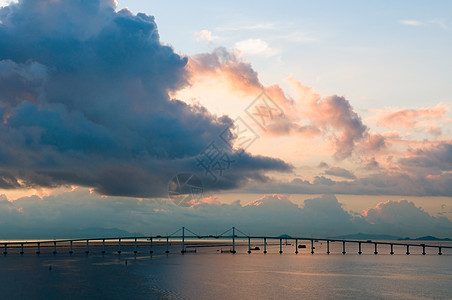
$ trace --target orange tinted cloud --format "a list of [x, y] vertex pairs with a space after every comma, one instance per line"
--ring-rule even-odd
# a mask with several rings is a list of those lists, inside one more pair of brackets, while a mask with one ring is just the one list
[[360, 116], [355, 112], [349, 101], [342, 96], [335, 95], [323, 97], [310, 87], [305, 86], [291, 76], [288, 80], [292, 85], [296, 91], [298, 103], [301, 113], [305, 118], [309, 119], [312, 124], [320, 129], [324, 135], [332, 139], [336, 147], [335, 158], [342, 159], [349, 157], [352, 153], [356, 144], [362, 140], [368, 134], [368, 128], [363, 123]]
[[401, 127], [408, 128], [412, 128], [421, 126], [423, 127], [429, 124], [433, 121], [437, 121], [443, 118], [443, 117], [450, 109], [448, 106], [442, 103], [440, 103], [435, 106], [417, 109], [410, 109], [404, 108], [400, 109], [396, 108], [389, 108], [382, 110], [372, 110], [377, 114], [371, 120], [375, 122], [377, 125], [388, 128]]
[[348, 100], [344, 97], [335, 95], [323, 97], [312, 88], [305, 86], [291, 76], [288, 80], [296, 91], [296, 100], [290, 98], [278, 84], [266, 86], [261, 83], [258, 77], [258, 73], [254, 71], [250, 63], [242, 61], [236, 54], [223, 48], [219, 48], [210, 53], [206, 53], [195, 55], [189, 58], [188, 67], [193, 84], [198, 80], [216, 80], [227, 86], [232, 92], [248, 96], [255, 97], [263, 91], [283, 110], [285, 116], [274, 118], [266, 127], [266, 134], [281, 136], [288, 135], [296, 135], [303, 138], [311, 138], [322, 136], [327, 143], [333, 145], [336, 159], [345, 159], [351, 155], [356, 145], [367, 136], [368, 128], [363, 123], [360, 116], [356, 113]]
[[188, 70], [190, 71], [192, 82], [201, 78], [214, 78], [222, 82], [227, 83], [232, 90], [243, 92], [249, 94], [258, 95], [264, 88], [258, 78], [258, 74], [252, 68], [250, 63], [240, 61], [235, 54], [229, 52], [223, 48], [217, 48], [211, 53], [205, 53], [194, 55], [188, 59]]

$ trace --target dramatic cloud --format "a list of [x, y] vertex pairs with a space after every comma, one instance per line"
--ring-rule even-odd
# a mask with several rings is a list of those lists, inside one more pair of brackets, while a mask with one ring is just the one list
[[56, 196], [22, 198], [11, 202], [0, 196], [0, 238], [38, 238], [122, 236], [132, 233], [147, 235], [152, 234], [163, 234], [172, 228], [176, 230], [183, 225], [200, 234], [218, 234], [234, 226], [248, 233], [266, 235], [276, 235], [285, 234], [309, 237], [324, 237], [362, 232], [366, 233], [385, 234], [389, 232], [394, 235], [415, 237], [429, 234], [445, 237], [449, 236], [452, 229], [452, 222], [445, 217], [432, 217], [412, 203], [406, 201], [381, 203], [361, 213], [345, 211], [340, 202], [332, 195], [309, 199], [300, 207], [292, 202], [288, 196], [280, 195], [270, 195], [264, 196], [248, 204], [242, 204], [239, 200], [230, 204], [221, 204], [212, 197], [195, 203], [189, 208], [177, 206], [171, 202], [154, 200], [139, 200], [130, 198], [110, 197], [101, 197], [82, 189]]
[[[372, 132], [345, 97], [336, 95], [322, 96], [312, 88], [304, 85], [292, 76], [287, 80], [293, 89], [295, 97], [291, 97], [278, 85], [265, 86], [259, 79], [258, 75], [249, 62], [244, 61], [233, 52], [219, 48], [210, 53], [197, 54], [189, 58], [188, 66], [191, 80], [207, 81], [206, 89], [215, 84], [215, 78], [221, 82], [220, 88], [227, 87], [234, 96], [255, 97], [264, 91], [270, 100], [271, 120], [267, 120], [262, 135], [266, 137], [280, 137], [291, 136], [291, 145], [294, 149], [309, 142], [322, 151], [305, 153], [308, 160], [317, 157], [328, 162], [326, 155], [331, 155], [336, 159], [335, 165], [347, 159], [347, 169], [355, 167], [352, 173], [341, 166], [330, 168], [326, 165], [320, 167], [328, 170], [311, 171], [309, 179], [299, 178], [290, 183], [270, 183], [264, 186], [254, 185], [245, 190], [250, 192], [281, 193], [324, 193], [390, 195], [437, 195], [448, 196], [452, 195], [450, 171], [438, 170], [439, 159], [433, 164], [436, 149], [441, 145], [444, 153], [448, 149], [444, 144], [451, 144], [443, 135], [449, 130], [443, 126], [450, 107], [441, 103], [433, 107], [371, 110], [375, 115], [368, 120], [382, 127], [394, 129], [390, 132]], [[418, 140], [425, 133], [435, 136], [438, 140]], [[250, 112], [256, 116], [262, 116], [262, 110], [267, 108], [262, 104], [261, 111], [255, 110]], [[447, 159], [443, 154], [443, 169], [448, 166]], [[395, 131], [400, 128], [405, 129], [406, 133]], [[336, 177], [347, 179], [347, 181], [338, 181]], [[293, 150], [297, 155], [300, 151]], [[422, 168], [419, 164], [426, 164]]]
[[244, 91], [248, 93], [258, 94], [265, 88], [259, 81], [257, 72], [253, 70], [251, 64], [241, 61], [236, 54], [231, 53], [224, 48], [217, 48], [211, 53], [207, 53], [197, 54], [190, 57], [188, 66], [191, 73], [191, 77], [195, 80], [199, 77], [218, 77], [226, 82], [230, 84], [231, 88], [240, 91]]
[[320, 129], [324, 135], [328, 136], [334, 141], [336, 150], [335, 157], [339, 159], [345, 159], [351, 155], [357, 143], [361, 141], [367, 134], [368, 128], [363, 123], [359, 115], [353, 109], [349, 101], [343, 97], [335, 95], [326, 97], [322, 97], [311, 88], [304, 86], [298, 81], [291, 77], [289, 80], [297, 92], [300, 109], [303, 115], [311, 121], [313, 125]]
[[276, 115], [266, 126], [267, 133], [271, 135], [297, 135], [303, 138], [310, 138], [321, 136], [333, 142], [336, 158], [340, 160], [350, 157], [358, 143], [363, 142], [368, 133], [368, 128], [363, 123], [360, 117], [353, 109], [349, 101], [343, 97], [335, 95], [323, 97], [311, 88], [303, 85], [293, 77], [289, 78], [289, 83], [294, 87], [296, 94], [296, 101], [286, 95], [283, 89], [278, 85], [264, 86], [260, 81], [257, 73], [248, 62], [242, 61], [234, 52], [232, 53], [223, 48], [219, 48], [210, 53], [196, 54], [189, 59], [189, 68], [192, 78], [220, 78], [222, 83], [226, 82], [235, 93], [253, 96], [259, 95], [263, 91], [281, 108], [284, 114], [280, 116]]
[[[0, 188], [35, 187], [51, 187], [72, 184], [92, 187], [101, 194], [136, 196], [157, 196], [166, 194], [167, 185], [172, 176], [180, 172], [199, 172], [200, 176], [207, 174], [194, 159], [233, 124], [227, 116], [218, 117], [209, 113], [205, 108], [170, 99], [167, 95], [187, 85], [186, 59], [176, 54], [173, 49], [160, 43], [157, 28], [153, 17], [140, 13], [136, 15], [127, 10], [115, 11], [116, 5], [114, 0], [73, 1], [23, 0], [0, 9], [0, 113], [2, 120], [0, 127]], [[206, 185], [216, 189], [237, 187], [251, 180], [266, 181], [265, 171], [288, 171], [291, 167], [281, 160], [248, 155], [234, 156], [227, 148], [221, 154], [229, 154], [236, 163], [215, 187], [213, 178], [206, 178]]]

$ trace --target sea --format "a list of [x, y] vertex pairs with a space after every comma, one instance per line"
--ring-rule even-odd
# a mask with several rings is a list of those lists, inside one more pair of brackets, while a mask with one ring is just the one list
[[[443, 255], [438, 255], [438, 250], [427, 248], [427, 255], [422, 255], [422, 247], [410, 247], [410, 255], [406, 255], [406, 247], [394, 246], [395, 255], [390, 255], [389, 245], [378, 245], [378, 255], [374, 254], [374, 244], [363, 244], [363, 254], [359, 256], [356, 244], [347, 244], [346, 254], [342, 254], [342, 243], [331, 243], [330, 254], [326, 255], [326, 243], [315, 242], [315, 253], [311, 255], [310, 242], [302, 243], [307, 248], [296, 248], [292, 242], [284, 242], [281, 255], [279, 242], [267, 245], [268, 254], [263, 253], [262, 243], [254, 242], [251, 247], [259, 247], [248, 254], [248, 243], [237, 243], [236, 253], [232, 255], [230, 243], [210, 243], [194, 242], [186, 244], [188, 253], [181, 254], [180, 243], [173, 243], [168, 247], [169, 253], [165, 253], [166, 245], [155, 243], [152, 249], [153, 253], [149, 253], [150, 248], [140, 244], [135, 255], [133, 245], [122, 245], [121, 254], [117, 254], [117, 246], [110, 243], [102, 255], [100, 245], [91, 246], [87, 255], [83, 246], [74, 248], [75, 253], [69, 255], [68, 248], [58, 248], [58, 254], [52, 254], [53, 247], [41, 248], [41, 254], [37, 255], [35, 248], [27, 248], [22, 256], [17, 248], [9, 248], [8, 255], [0, 255], [0, 294], [3, 299], [452, 299], [452, 249], [443, 249]], [[452, 246], [452, 243], [442, 242], [443, 246]]]

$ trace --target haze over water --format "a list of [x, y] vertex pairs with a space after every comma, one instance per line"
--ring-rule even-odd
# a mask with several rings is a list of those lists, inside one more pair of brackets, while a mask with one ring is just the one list
[[180, 246], [171, 246], [169, 255], [164, 254], [164, 247], [156, 247], [153, 256], [146, 254], [147, 249], [140, 249], [136, 257], [130, 250], [118, 256], [114, 247], [107, 248], [106, 255], [100, 255], [100, 248], [93, 249], [89, 255], [85, 255], [83, 249], [79, 249], [71, 256], [64, 250], [53, 256], [48, 248], [41, 256], [26, 252], [24, 256], [13, 253], [0, 257], [0, 288], [4, 299], [81, 299], [255, 299], [452, 299], [452, 255], [446, 251], [441, 257], [430, 250], [426, 256], [421, 255], [421, 248], [411, 248], [411, 255], [406, 255], [403, 248], [395, 247], [396, 255], [389, 255], [389, 248], [381, 246], [378, 255], [373, 254], [373, 245], [363, 245], [363, 255], [357, 255], [355, 247], [350, 247], [346, 255], [342, 255], [340, 245], [335, 243], [331, 248], [332, 254], [324, 254], [324, 246], [316, 245], [316, 253], [312, 256], [309, 249], [300, 249], [299, 255], [295, 254], [293, 245], [283, 247], [284, 254], [278, 254], [279, 245], [270, 245], [266, 256], [259, 250], [247, 255], [245, 245], [239, 246], [237, 254], [219, 253], [220, 249], [226, 250], [230, 247], [198, 248], [196, 253], [179, 254]]

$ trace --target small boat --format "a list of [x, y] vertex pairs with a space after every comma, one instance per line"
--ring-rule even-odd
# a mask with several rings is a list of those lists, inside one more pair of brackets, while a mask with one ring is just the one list
[[253, 250], [259, 250], [261, 249], [257, 246], [253, 248], [250, 249]]
[[306, 245], [300, 244], [302, 245], [298, 245], [298, 248], [302, 249], [300, 248], [306, 248]]

